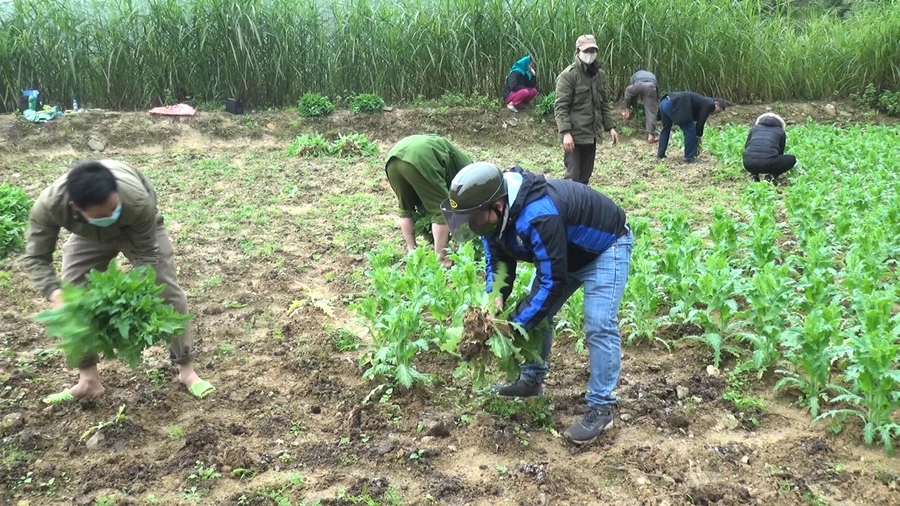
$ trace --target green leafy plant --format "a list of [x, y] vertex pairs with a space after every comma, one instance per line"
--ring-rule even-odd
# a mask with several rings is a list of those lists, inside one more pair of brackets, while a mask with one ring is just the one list
[[365, 134], [354, 133], [346, 135], [341, 134], [337, 140], [331, 145], [331, 152], [336, 155], [342, 157], [371, 156], [378, 154], [378, 148], [376, 144], [368, 138]]
[[156, 274], [150, 266], [137, 267], [128, 272], [120, 271], [114, 258], [106, 271], [93, 271], [87, 275], [88, 286], [67, 285], [63, 287], [62, 296], [65, 303], [62, 307], [45, 311], [35, 317], [36, 321], [46, 326], [48, 335], [58, 338], [57, 346], [63, 351], [70, 365], [76, 366], [85, 355], [101, 352], [106, 358], [116, 357], [124, 361], [133, 369], [138, 368], [143, 350], [157, 343], [170, 341], [184, 331], [193, 316], [178, 313], [159, 296], [165, 287], [156, 284]]
[[801, 393], [801, 401], [808, 406], [813, 417], [819, 416], [820, 408], [820, 401], [826, 399], [825, 392], [837, 388], [830, 383], [831, 371], [831, 360], [837, 354], [832, 341], [840, 332], [842, 314], [839, 305], [831, 305], [821, 308], [816, 308], [801, 318], [796, 318], [795, 327], [781, 334], [781, 346], [785, 349], [785, 360], [794, 366], [795, 370], [779, 370], [775, 372], [785, 376], [774, 385], [775, 392], [787, 387], [797, 388]]
[[4, 182], [0, 184], [0, 259], [5, 258], [10, 252], [22, 247], [24, 243], [24, 233], [32, 201], [22, 189]]
[[221, 477], [221, 473], [217, 472], [214, 466], [207, 466], [201, 461], [195, 461], [195, 471], [189, 476], [189, 480], [202, 481], [208, 481], [217, 479]]
[[319, 117], [331, 114], [335, 109], [334, 104], [324, 95], [317, 93], [306, 93], [299, 98], [298, 105], [299, 114], [303, 117]]
[[534, 108], [535, 114], [541, 117], [545, 117], [554, 113], [555, 102], [557, 97], [556, 92], [554, 91], [548, 94], [542, 95], [535, 105]]
[[332, 145], [320, 134], [304, 134], [295, 138], [289, 145], [286, 152], [289, 156], [318, 157], [327, 156], [333, 153]]
[[382, 111], [386, 105], [384, 99], [379, 95], [372, 93], [360, 94], [353, 97], [350, 103], [350, 111], [355, 114], [362, 113], [372, 113]]
[[836, 355], [851, 361], [843, 376], [851, 383], [851, 389], [835, 397], [832, 402], [849, 402], [853, 408], [832, 410], [822, 414], [820, 418], [831, 417], [858, 416], [864, 423], [864, 442], [870, 446], [877, 436], [888, 453], [893, 453], [893, 439], [900, 437], [900, 425], [892, 419], [893, 413], [900, 408], [900, 369], [896, 360], [900, 355], [900, 314], [891, 316], [899, 292], [894, 286], [872, 294], [865, 300], [859, 324], [852, 331], [856, 334], [844, 343], [835, 347]]
[[791, 277], [791, 269], [787, 264], [778, 265], [771, 263], [763, 266], [744, 286], [744, 294], [748, 307], [744, 314], [747, 316], [748, 329], [738, 334], [739, 339], [754, 346], [751, 362], [753, 369], [757, 371], [760, 377], [772, 365], [778, 362], [782, 355], [779, 348], [780, 336], [784, 329], [784, 323], [790, 307], [794, 301], [793, 294], [795, 283]]

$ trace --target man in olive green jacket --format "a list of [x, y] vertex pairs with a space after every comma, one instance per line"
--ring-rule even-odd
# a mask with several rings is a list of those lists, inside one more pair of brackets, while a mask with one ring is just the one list
[[[153, 187], [141, 172], [125, 163], [109, 160], [77, 162], [72, 169], [43, 191], [32, 208], [28, 225], [25, 263], [32, 280], [55, 307], [62, 307], [61, 283], [53, 267], [53, 255], [61, 228], [72, 232], [62, 249], [62, 280], [80, 285], [86, 282], [86, 275], [93, 269], [104, 270], [120, 252], [135, 266], [148, 265], [154, 268], [158, 283], [166, 285], [161, 297], [180, 313], [187, 314], [187, 299], [177, 281], [173, 247], [165, 229], [163, 219], [157, 209], [157, 198]], [[187, 330], [170, 344], [171, 359], [180, 367], [180, 380], [197, 398], [203, 398], [215, 389], [212, 385], [198, 376], [193, 367], [194, 354], [192, 332], [189, 325]], [[46, 397], [43, 402], [53, 404], [102, 395], [104, 391], [97, 367], [98, 357], [91, 353], [79, 363], [79, 381], [74, 387]]]
[[606, 88], [605, 74], [596, 61], [598, 48], [594, 35], [581, 35], [576, 42], [576, 60], [559, 74], [556, 85], [555, 118], [565, 153], [566, 178], [588, 184], [594, 168], [597, 141], [601, 138], [604, 130], [608, 131], [613, 145], [617, 144], [618, 138], [612, 113], [612, 109]]
[[399, 202], [399, 224], [409, 252], [416, 249], [416, 242], [413, 217], [417, 208], [422, 208], [431, 218], [435, 250], [443, 264], [449, 266], [450, 262], [446, 255], [446, 250], [449, 240], [449, 231], [440, 208], [441, 203], [448, 198], [448, 189], [453, 178], [464, 167], [472, 163], [471, 158], [465, 153], [446, 139], [436, 135], [412, 135], [400, 140], [387, 155], [385, 171], [389, 182]]

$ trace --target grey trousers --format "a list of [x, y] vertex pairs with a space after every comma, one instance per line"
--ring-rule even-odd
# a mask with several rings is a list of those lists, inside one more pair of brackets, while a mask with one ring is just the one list
[[632, 104], [639, 97], [643, 103], [645, 114], [645, 129], [649, 135], [656, 135], [657, 133], [655, 122], [659, 107], [658, 91], [655, 85], [649, 82], [638, 82], [627, 87], [625, 94], [626, 104]]

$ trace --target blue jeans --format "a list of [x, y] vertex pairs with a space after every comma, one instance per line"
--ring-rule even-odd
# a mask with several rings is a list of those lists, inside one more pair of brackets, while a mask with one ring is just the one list
[[[666, 154], [667, 148], [673, 123], [671, 115], [672, 102], [668, 97], [660, 101], [660, 113], [663, 125], [660, 135], [658, 147], [658, 157], [663, 158]], [[698, 155], [699, 143], [696, 133], [696, 122], [678, 124], [684, 135], [684, 151], [685, 159], [692, 160]]]
[[549, 368], [547, 361], [552, 347], [553, 335], [553, 318], [568, 298], [572, 296], [579, 287], [584, 286], [584, 311], [586, 344], [589, 352], [591, 372], [586, 397], [589, 406], [607, 406], [615, 404], [616, 400], [612, 393], [618, 382], [621, 365], [621, 342], [618, 330], [617, 315], [628, 274], [633, 242], [633, 237], [630, 231], [593, 261], [580, 270], [568, 274], [568, 282], [561, 297], [551, 309], [548, 318], [550, 324], [543, 337], [542, 363], [530, 363], [522, 365], [521, 376], [542, 383]]

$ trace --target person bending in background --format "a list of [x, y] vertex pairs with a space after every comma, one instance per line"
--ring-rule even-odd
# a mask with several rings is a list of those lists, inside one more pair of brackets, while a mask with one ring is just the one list
[[743, 166], [751, 175], [754, 181], [760, 181], [760, 175], [764, 173], [766, 181], [773, 182], [781, 175], [792, 169], [797, 161], [796, 156], [784, 154], [786, 143], [786, 124], [782, 117], [773, 113], [766, 113], [759, 116], [748, 134], [743, 154]]
[[675, 92], [664, 96], [660, 102], [658, 118], [663, 123], [658, 146], [658, 158], [665, 158], [671, 131], [673, 125], [679, 125], [684, 135], [684, 162], [693, 163], [698, 155], [705, 124], [710, 115], [717, 114], [725, 110], [727, 103], [723, 98], [711, 98], [692, 92]]
[[507, 77], [504, 92], [504, 102], [509, 110], [513, 112], [518, 112], [518, 107], [527, 104], [534, 99], [538, 92], [536, 81], [536, 73], [532, 57], [529, 55], [522, 58], [513, 64]]
[[446, 250], [449, 240], [449, 232], [439, 205], [448, 197], [448, 189], [453, 178], [463, 167], [472, 163], [470, 157], [447, 140], [437, 135], [412, 135], [400, 140], [388, 153], [385, 169], [387, 178], [400, 203], [399, 224], [409, 252], [416, 249], [414, 213], [419, 206], [423, 207], [431, 218], [435, 250], [444, 265], [449, 265], [449, 260], [446, 256]]
[[624, 98], [625, 104], [621, 114], [627, 121], [632, 118], [633, 110], [636, 106], [639, 98], [643, 104], [645, 115], [645, 128], [648, 135], [647, 142], [653, 144], [659, 140], [655, 123], [659, 105], [659, 88], [656, 76], [648, 70], [642, 69], [632, 75], [629, 86], [625, 90]]

